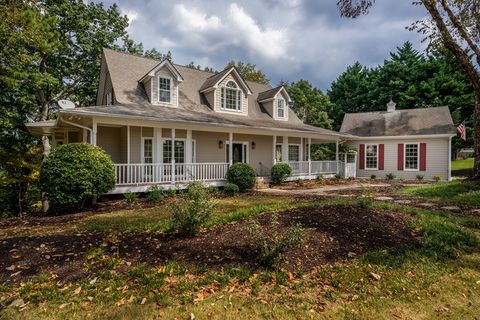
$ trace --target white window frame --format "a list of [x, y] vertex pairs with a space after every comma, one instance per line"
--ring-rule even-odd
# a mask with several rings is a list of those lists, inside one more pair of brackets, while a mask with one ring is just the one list
[[[285, 99], [282, 98], [278, 98], [276, 102], [276, 117], [280, 119], [285, 119], [286, 117], [286, 103]], [[281, 101], [283, 102], [283, 116], [279, 116], [279, 110], [280, 110], [279, 106]]]
[[[185, 164], [196, 163], [196, 139], [192, 139], [192, 162], [189, 162], [185, 161]], [[161, 143], [162, 152], [162, 156], [159, 160], [160, 163], [164, 163], [163, 160], [163, 146], [165, 141], [170, 141], [173, 139], [170, 137], [164, 137], [160, 139]], [[187, 145], [186, 147], [187, 139], [185, 138], [176, 138], [173, 140], [178, 141], [184, 141], [184, 156], [185, 160], [189, 160], [187, 159], [186, 158], [186, 151]]]
[[[420, 171], [420, 143], [416, 142], [405, 142], [403, 146], [404, 150], [403, 151], [403, 165], [404, 171], [411, 171], [413, 172]], [[407, 168], [406, 165], [407, 152], [406, 154], [407, 145], [417, 145], [417, 168], [415, 169]]]
[[[378, 170], [379, 158], [379, 144], [375, 144], [369, 143], [370, 144], [365, 144], [365, 152], [364, 156], [365, 170]], [[376, 167], [374, 168], [368, 168], [367, 163], [368, 165], [367, 158], [367, 152], [368, 146], [376, 146]]]
[[[239, 86], [238, 85], [234, 80], [228, 80], [225, 85], [221, 87], [221, 99], [220, 108], [222, 111], [231, 112], [242, 112], [243, 97], [243, 93]], [[226, 108], [226, 100], [227, 90], [231, 90], [236, 92], [236, 95], [238, 99], [237, 104], [237, 109], [234, 109]], [[232, 88], [227, 86], [230, 82], [234, 83], [236, 87], [237, 88]]]
[[152, 140], [152, 162], [150, 163], [154, 163], [155, 157], [155, 145], [154, 141], [155, 141], [154, 137], [142, 137], [141, 140], [141, 163], [145, 164], [145, 153], [144, 155], [145, 147], [145, 140]]
[[111, 91], [107, 93], [106, 96], [106, 105], [108, 106], [112, 105], [112, 93]]
[[[157, 78], [157, 103], [162, 104], [172, 105], [173, 103], [172, 98], [173, 100], [172, 93], [172, 85], [173, 79], [170, 77], [162, 75], [158, 75]], [[169, 102], [163, 101], [160, 100], [160, 92], [161, 90], [166, 91], [166, 89], [160, 89], [160, 79], [164, 79], [169, 80], [170, 85], [169, 92], [170, 96], [170, 100]]]
[[[249, 147], [250, 143], [247, 141], [232, 141], [233, 144], [242, 144], [245, 152], [245, 162], [242, 162], [249, 164]], [[224, 160], [225, 158], [225, 163], [227, 163], [227, 154], [226, 150], [227, 150], [225, 147], [225, 155]], [[230, 144], [230, 141], [226, 139], [225, 144], [226, 146]]]
[[[287, 161], [290, 162], [300, 162], [301, 156], [301, 144], [291, 143], [289, 143], [287, 148], [287, 157], [288, 157]], [[290, 146], [297, 146], [298, 148], [298, 160], [290, 160]]]

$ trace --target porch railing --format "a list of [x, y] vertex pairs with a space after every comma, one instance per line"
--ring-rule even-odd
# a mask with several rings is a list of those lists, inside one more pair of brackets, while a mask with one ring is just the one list
[[159, 163], [151, 164], [142, 163], [138, 164], [115, 164], [116, 185], [135, 185], [180, 182], [187, 182], [199, 180], [204, 181], [221, 180], [225, 179], [228, 168], [228, 163], [178, 163], [174, 165], [174, 175], [172, 175], [172, 164], [168, 163]]
[[327, 174], [332, 174], [337, 173], [338, 165], [338, 161], [293, 161], [288, 163], [292, 169], [292, 176], [308, 175]]

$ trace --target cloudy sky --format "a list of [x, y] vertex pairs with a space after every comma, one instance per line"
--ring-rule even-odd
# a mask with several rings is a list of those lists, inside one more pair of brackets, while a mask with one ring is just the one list
[[420, 35], [404, 29], [414, 21], [425, 16], [426, 13], [422, 7], [412, 5], [410, 0], [379, 0], [369, 15], [353, 20], [340, 17], [336, 5], [337, 0], [250, 0], [233, 2], [216, 0], [164, 1], [115, 0], [121, 9], [132, 20], [128, 31], [134, 40], [142, 43], [146, 49], [156, 47], [160, 52], [172, 51], [175, 63], [188, 64], [191, 60], [198, 64], [220, 70], [232, 59], [252, 62], [267, 74], [273, 86], [281, 80], [294, 81], [304, 78], [310, 81], [323, 90], [327, 89], [335, 78], [349, 65], [357, 61], [368, 66], [374, 66], [383, 62], [395, 48], [407, 40], [412, 42], [417, 49], [423, 49]]

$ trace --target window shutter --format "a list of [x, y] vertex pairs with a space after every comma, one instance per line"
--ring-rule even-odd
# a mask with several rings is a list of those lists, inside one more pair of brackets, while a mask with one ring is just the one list
[[384, 144], [379, 144], [378, 164], [378, 169], [380, 170], [384, 170]]
[[364, 168], [365, 170], [365, 144], [360, 144], [360, 148], [359, 163], [359, 169], [363, 170]]
[[397, 169], [400, 171], [403, 171], [404, 169], [404, 144], [398, 144], [397, 161], [398, 165]]
[[420, 171], [426, 171], [426, 143], [421, 143], [420, 146]]

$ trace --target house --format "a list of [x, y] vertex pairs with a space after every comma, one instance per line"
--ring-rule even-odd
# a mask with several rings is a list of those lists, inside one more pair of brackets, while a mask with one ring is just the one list
[[346, 114], [339, 132], [352, 135], [346, 143], [350, 148], [357, 150], [359, 157], [357, 172], [357, 177], [368, 177], [372, 175], [383, 177], [391, 173], [398, 178], [415, 179], [417, 175], [422, 175], [426, 179], [431, 179], [436, 176], [442, 179], [451, 179], [451, 140], [456, 133], [448, 107], [421, 108], [402, 110], [396, 110], [394, 102], [390, 101], [387, 105], [387, 111]]
[[[244, 80], [234, 66], [215, 74], [174, 64], [167, 60], [160, 61], [105, 49], [103, 51], [96, 106], [61, 110], [56, 120], [26, 124], [33, 134], [49, 136], [53, 147], [62, 143], [85, 142], [100, 146], [108, 152], [115, 164], [116, 186], [114, 193], [146, 191], [151, 185], [162, 184], [165, 188], [180, 187], [189, 181], [200, 180], [212, 185], [223, 185], [228, 167], [233, 163], [244, 162], [253, 166], [260, 178], [269, 176], [272, 165], [277, 162], [288, 162], [293, 169], [293, 176], [308, 179], [321, 175], [335, 175], [341, 170], [337, 146], [350, 135], [304, 124], [290, 108], [292, 101], [284, 87], [277, 87]], [[336, 144], [337, 158], [330, 161], [311, 161], [310, 152], [312, 144]]]

